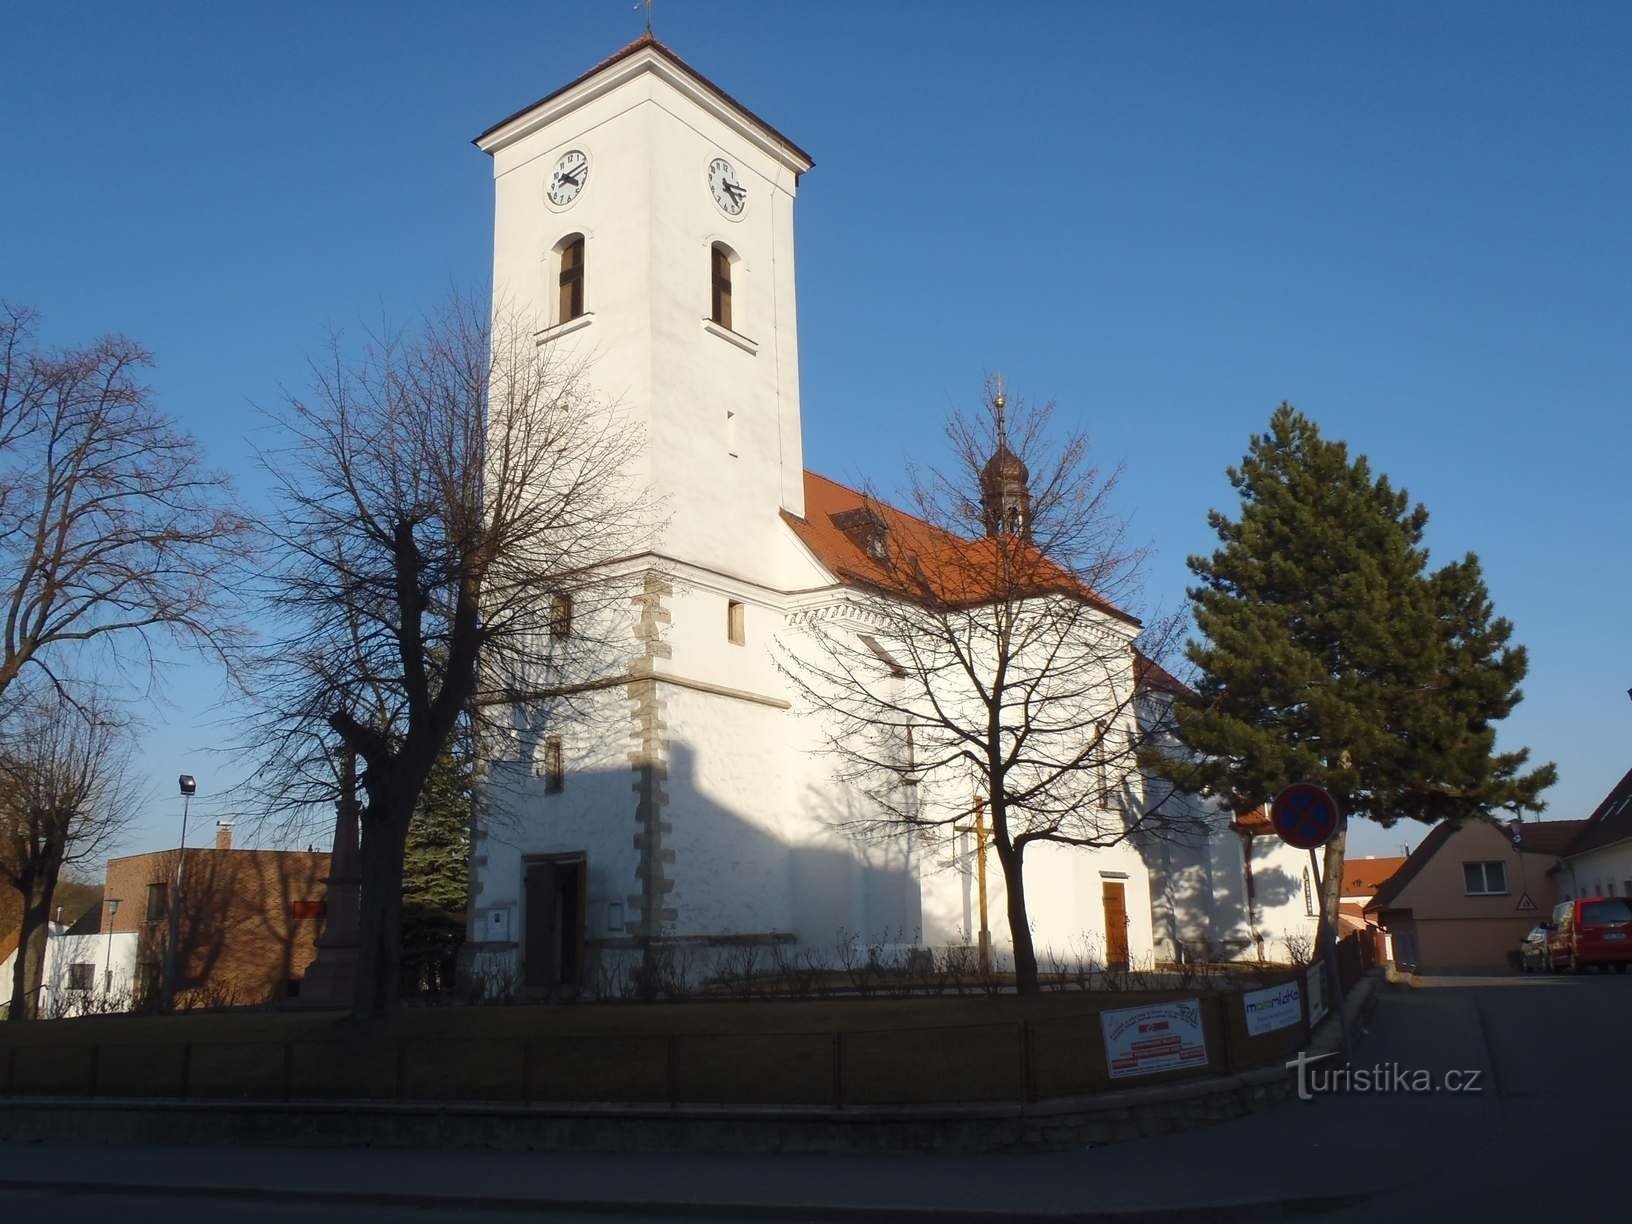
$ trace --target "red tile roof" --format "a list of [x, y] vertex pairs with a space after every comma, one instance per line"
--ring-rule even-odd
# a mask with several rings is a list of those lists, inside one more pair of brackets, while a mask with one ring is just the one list
[[1275, 832], [1270, 818], [1267, 804], [1262, 804], [1246, 813], [1236, 816], [1232, 825], [1237, 831], [1249, 833], [1253, 836], [1271, 835]]
[[1342, 895], [1372, 895], [1407, 861], [1405, 856], [1390, 856], [1386, 857], [1346, 859], [1343, 866]]
[[1581, 831], [1565, 853], [1573, 855], [1621, 841], [1632, 837], [1632, 771], [1628, 771], [1582, 824]]
[[481, 133], [471, 142], [478, 145], [486, 138], [513, 121], [569, 91], [606, 69], [646, 48], [656, 51], [700, 85], [751, 120], [807, 164], [814, 165], [810, 155], [770, 124], [755, 114], [690, 66], [668, 47], [648, 32], [617, 51], [572, 81], [508, 116]]
[[1136, 675], [1138, 683], [1176, 695], [1188, 694], [1192, 691], [1189, 685], [1178, 679], [1160, 665], [1140, 651], [1136, 650]]
[[[997, 542], [989, 537], [970, 539], [956, 536], [898, 508], [828, 478], [805, 471], [805, 514], [802, 518], [783, 510], [782, 516], [810, 552], [843, 583], [871, 588], [909, 599], [935, 600], [954, 606], [974, 606], [1000, 597], [993, 576], [998, 565]], [[1027, 568], [1014, 582], [1030, 594], [1065, 593], [1077, 598], [1136, 626], [1139, 620], [1096, 595], [1033, 550], [1028, 558], [1022, 552], [1019, 562]], [[861, 530], [846, 530], [844, 523], [863, 523], [871, 518], [887, 531], [891, 544], [882, 557], [868, 551]]]

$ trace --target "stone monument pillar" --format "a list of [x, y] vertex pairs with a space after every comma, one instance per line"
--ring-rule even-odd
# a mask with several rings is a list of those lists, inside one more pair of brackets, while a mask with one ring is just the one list
[[360, 882], [359, 843], [359, 806], [356, 796], [355, 755], [348, 752], [343, 758], [340, 783], [341, 795], [336, 805], [337, 816], [326, 891], [324, 925], [316, 942], [317, 956], [304, 975], [298, 999], [299, 1006], [349, 1009], [354, 997], [358, 941]]

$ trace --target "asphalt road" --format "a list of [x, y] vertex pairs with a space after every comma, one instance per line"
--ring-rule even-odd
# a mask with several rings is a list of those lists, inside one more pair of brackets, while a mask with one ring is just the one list
[[[171, 1222], [376, 1221], [512, 1220], [710, 1220], [707, 1203], [747, 1203], [759, 1220], [833, 1219], [835, 1205], [858, 1209], [849, 1219], [921, 1220], [967, 1212], [1032, 1212], [1031, 1218], [1260, 1219], [1280, 1211], [1310, 1217], [1322, 1197], [1365, 1201], [1319, 1217], [1353, 1221], [1551, 1218], [1564, 1186], [1574, 1216], [1624, 1212], [1626, 1107], [1632, 1096], [1632, 975], [1431, 979], [1386, 991], [1349, 1070], [1380, 1074], [1388, 1090], [1329, 1092], [1257, 1116], [1170, 1137], [1066, 1153], [984, 1156], [762, 1156], [637, 1154], [337, 1152], [226, 1149], [0, 1148], [0, 1220], [99, 1221], [110, 1217]], [[256, 1201], [256, 1184], [317, 1193], [374, 1185], [408, 1192], [418, 1185], [443, 1195], [538, 1193], [541, 1212], [342, 1201]], [[167, 1170], [176, 1192], [123, 1195], [94, 1192], [85, 1182], [97, 1175], [133, 1183], [144, 1170]], [[576, 1203], [593, 1191], [607, 1200], [591, 1209], [548, 1210], [552, 1186]], [[30, 1177], [78, 1189], [23, 1188]], [[640, 1199], [682, 1204], [678, 1211], [640, 1206]], [[1473, 1091], [1445, 1092], [1446, 1073]], [[1409, 1092], [1425, 1076], [1434, 1090]]]

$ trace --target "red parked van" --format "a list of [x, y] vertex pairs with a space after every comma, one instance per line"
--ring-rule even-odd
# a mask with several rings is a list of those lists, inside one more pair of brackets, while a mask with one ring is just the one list
[[1548, 969], [1579, 971], [1588, 966], [1614, 966], [1623, 973], [1632, 962], [1632, 905], [1623, 897], [1589, 897], [1560, 902], [1555, 908], [1547, 935], [1546, 956]]

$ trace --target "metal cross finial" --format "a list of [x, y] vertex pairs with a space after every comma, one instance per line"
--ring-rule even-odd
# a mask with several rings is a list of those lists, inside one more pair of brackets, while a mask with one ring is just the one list
[[645, 11], [645, 34], [651, 37], [653, 24], [652, 15], [653, 0], [638, 0], [634, 7], [638, 10], [644, 7]]
[[996, 430], [999, 443], [1003, 443], [1004, 435], [1006, 397], [1004, 393], [1004, 382], [1002, 373], [998, 372], [995, 376], [995, 385], [996, 389], [993, 401], [996, 417]]

